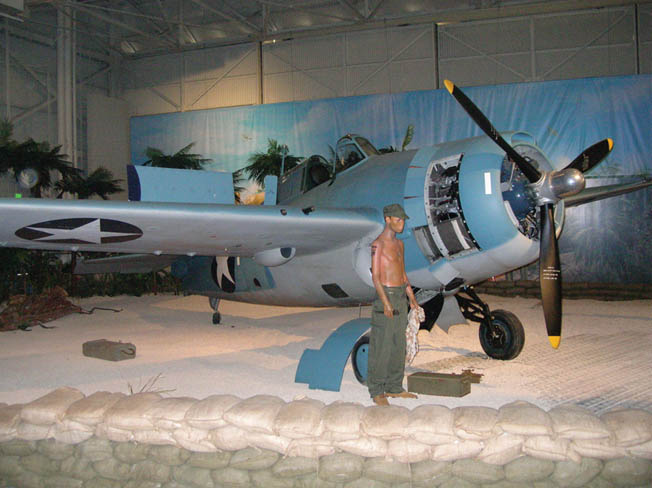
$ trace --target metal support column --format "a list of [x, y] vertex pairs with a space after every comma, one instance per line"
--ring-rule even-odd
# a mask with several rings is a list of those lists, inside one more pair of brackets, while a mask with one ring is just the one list
[[74, 91], [75, 87], [73, 78], [74, 46], [72, 31], [73, 25], [71, 8], [65, 5], [58, 13], [57, 23], [58, 27], [57, 46], [57, 113], [58, 143], [61, 147], [61, 152], [69, 157], [76, 168], [76, 153], [74, 145], [75, 103]]

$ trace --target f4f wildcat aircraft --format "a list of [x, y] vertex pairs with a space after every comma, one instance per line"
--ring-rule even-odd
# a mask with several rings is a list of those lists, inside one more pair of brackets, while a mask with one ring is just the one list
[[[375, 294], [371, 276], [370, 244], [383, 229], [382, 207], [390, 203], [401, 203], [409, 216], [403, 235], [407, 274], [427, 315], [426, 327], [436, 322], [442, 328], [468, 320], [480, 323], [479, 334], [482, 347], [491, 358], [514, 359], [524, 346], [524, 331], [519, 319], [507, 311], [491, 311], [473, 290], [472, 285], [540, 259], [540, 281], [545, 321], [550, 342], [556, 349], [561, 337], [561, 272], [557, 240], [563, 225], [565, 208], [652, 186], [652, 181], [585, 189], [584, 174], [607, 156], [613, 144], [609, 138], [592, 145], [563, 169], [557, 170], [527, 132], [498, 132], [473, 102], [448, 80], [446, 88], [486, 135], [422, 148], [418, 150], [381, 154], [365, 138], [349, 134], [338, 141], [336, 169], [321, 156], [312, 156], [282, 176], [278, 187], [268, 180], [264, 206], [234, 206], [231, 175], [225, 175], [130, 166], [130, 202], [0, 199], [0, 245], [33, 249], [119, 252], [128, 255], [82, 263], [80, 272], [111, 271], [140, 272], [170, 265], [188, 292], [208, 296], [215, 310], [214, 322], [221, 320], [217, 309], [220, 299], [288, 306], [353, 306], [373, 301]], [[362, 336], [351, 353], [355, 374], [364, 381]], [[345, 354], [368, 327], [368, 323], [354, 333]], [[160, 186], [166, 174], [173, 174], [166, 189]]]

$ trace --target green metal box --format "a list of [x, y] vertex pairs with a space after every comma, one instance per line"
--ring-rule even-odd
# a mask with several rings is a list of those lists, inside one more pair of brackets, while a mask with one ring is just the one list
[[408, 391], [411, 392], [429, 395], [461, 397], [470, 393], [472, 378], [465, 374], [452, 374], [425, 372], [416, 372], [407, 377]]
[[91, 341], [83, 343], [82, 349], [83, 355], [111, 361], [118, 361], [126, 359], [133, 359], [136, 354], [136, 347], [131, 343], [126, 343], [110, 341], [103, 339]]

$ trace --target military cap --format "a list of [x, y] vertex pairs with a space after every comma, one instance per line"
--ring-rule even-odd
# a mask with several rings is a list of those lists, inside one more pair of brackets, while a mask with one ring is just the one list
[[403, 208], [400, 204], [395, 204], [386, 205], [383, 209], [383, 213], [384, 217], [397, 217], [406, 220], [410, 218], [405, 212]]

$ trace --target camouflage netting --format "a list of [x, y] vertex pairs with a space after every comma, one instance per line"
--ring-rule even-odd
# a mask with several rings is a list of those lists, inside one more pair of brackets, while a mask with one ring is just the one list
[[25, 328], [43, 324], [57, 319], [69, 314], [81, 312], [81, 308], [75, 305], [68, 300], [68, 293], [62, 288], [57, 286], [39, 295], [15, 295], [10, 297], [5, 307], [0, 313], [0, 331], [15, 330], [19, 328]]
[[62, 387], [25, 405], [0, 406], [0, 486], [45, 488], [50, 487], [276, 487], [483, 487], [649, 487], [652, 482], [652, 414], [643, 410], [625, 409], [610, 411], [599, 417], [580, 407], [560, 406], [547, 412], [527, 402], [514, 402], [497, 409], [475, 406], [450, 409], [440, 405], [423, 405], [410, 410], [400, 406], [380, 407], [341, 402], [325, 405], [317, 400], [303, 399], [287, 402], [274, 396], [260, 395], [245, 399], [229, 395], [216, 395], [200, 400], [185, 397], [168, 399], [151, 392], [131, 394], [99, 392], [86, 396], [74, 388]]

